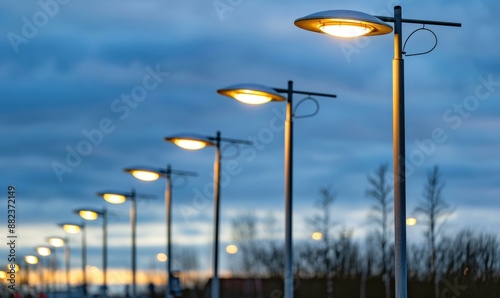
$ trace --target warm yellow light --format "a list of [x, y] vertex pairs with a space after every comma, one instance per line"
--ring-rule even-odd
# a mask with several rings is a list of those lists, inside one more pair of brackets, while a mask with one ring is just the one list
[[51, 252], [50, 248], [46, 247], [37, 247], [36, 249], [38, 254], [42, 256], [48, 256], [52, 253]]
[[203, 148], [206, 147], [206, 143], [202, 141], [187, 139], [174, 139], [173, 142], [178, 146], [184, 149], [191, 150], [198, 150]]
[[66, 233], [74, 234], [79, 233], [81, 229], [80, 226], [72, 224], [64, 224], [63, 227], [64, 231], [68, 232]]
[[254, 93], [250, 90], [241, 90], [234, 94], [233, 97], [239, 101], [244, 102], [242, 103], [257, 105], [266, 103], [271, 101], [273, 99], [270, 97], [265, 95], [257, 94]]
[[28, 264], [36, 264], [38, 263], [38, 259], [37, 257], [32, 255], [27, 255], [29, 256], [25, 256], [25, 262]]
[[100, 273], [100, 269], [96, 266], [92, 266], [91, 265], [90, 270], [93, 274], [98, 274]]
[[324, 33], [338, 37], [343, 37], [347, 38], [352, 37], [357, 37], [365, 35], [372, 31], [372, 29], [368, 27], [364, 26], [360, 24], [359, 25], [343, 24], [326, 24], [318, 28]]
[[6, 268], [7, 270], [7, 272], [11, 272], [12, 269], [14, 269], [14, 272], [19, 272], [19, 266], [16, 264], [7, 264]]
[[236, 245], [232, 244], [231, 244], [226, 247], [226, 252], [229, 254], [236, 254], [238, 251], [238, 247]]
[[166, 262], [168, 259], [167, 255], [164, 253], [158, 253], [156, 257], [159, 262]]
[[7, 277], [7, 273], [4, 271], [0, 271], [0, 279], [5, 279]]
[[98, 217], [98, 213], [94, 212], [95, 211], [85, 210], [81, 210], [80, 209], [79, 214], [83, 219], [90, 220], [96, 220]]
[[313, 232], [311, 236], [313, 240], [321, 240], [323, 238], [323, 234], [320, 232]]
[[144, 181], [153, 181], [157, 180], [160, 176], [159, 174], [154, 172], [142, 170], [134, 170], [130, 172], [132, 173], [131, 174], [138, 179]]
[[415, 218], [407, 218], [406, 220], [406, 224], [409, 226], [413, 226], [417, 224], [417, 219]]
[[110, 203], [115, 204], [120, 204], [125, 202], [126, 201], [126, 197], [122, 195], [116, 194], [104, 194], [103, 196], [104, 200], [105, 200]]
[[48, 241], [51, 246], [56, 247], [63, 247], [64, 245], [64, 239], [60, 238], [53, 237], [55, 238], [49, 238], [49, 240]]

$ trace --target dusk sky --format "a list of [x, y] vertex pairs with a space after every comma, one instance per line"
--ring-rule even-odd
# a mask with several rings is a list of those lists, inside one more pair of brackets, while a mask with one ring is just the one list
[[[329, 187], [337, 196], [332, 212], [340, 226], [354, 229], [354, 237], [360, 241], [371, 231], [366, 217], [372, 202], [366, 197], [367, 175], [386, 162], [392, 171], [392, 76], [393, 34], [349, 40], [305, 31], [295, 26], [293, 20], [322, 10], [339, 9], [359, 10], [373, 15], [392, 16], [394, 4], [402, 4], [404, 18], [460, 22], [463, 28], [427, 26], [439, 37], [436, 49], [427, 55], [405, 58], [406, 92], [407, 196], [409, 217], [421, 197], [427, 173], [435, 165], [439, 165], [446, 184], [442, 195], [455, 209], [444, 232], [451, 234], [464, 227], [499, 234], [500, 164], [500, 55], [498, 1], [287, 1], [237, 0], [196, 1], [190, 0], [146, 1], [112, 0], [105, 1], [45, 0], [39, 1], [4, 1], [0, 3], [0, 69], [2, 104], [0, 111], [2, 196], [6, 199], [8, 185], [16, 186], [18, 250], [19, 255], [34, 253], [34, 246], [46, 244], [46, 237], [65, 235], [56, 223], [81, 221], [72, 211], [81, 207], [106, 208], [116, 215], [109, 218], [110, 267], [129, 268], [130, 248], [129, 203], [111, 206], [95, 194], [102, 190], [138, 191], [157, 198], [138, 202], [139, 268], [149, 268], [157, 252], [164, 252], [165, 234], [164, 181], [140, 182], [122, 170], [135, 165], [164, 167], [169, 162], [174, 169], [198, 172], [200, 176], [177, 182], [173, 194], [173, 239], [175, 247], [193, 247], [200, 252], [201, 270], [210, 269], [213, 210], [211, 190], [215, 148], [189, 152], [163, 140], [168, 135], [185, 132], [213, 135], [220, 129], [222, 137], [253, 140], [252, 147], [224, 148], [221, 206], [221, 248], [231, 241], [231, 219], [243, 212], [254, 212], [260, 220], [270, 213], [277, 217], [278, 239], [284, 239], [283, 150], [284, 103], [249, 106], [215, 93], [217, 89], [240, 83], [256, 83], [285, 89], [290, 79], [297, 90], [337, 94], [337, 99], [315, 97], [321, 106], [316, 117], [295, 120], [294, 145], [294, 239], [310, 239], [311, 227], [305, 226], [305, 218], [314, 214], [320, 187]], [[101, 227], [99, 221], [88, 223], [89, 265], [100, 266]], [[427, 51], [435, 43], [432, 34], [416, 33], [405, 46], [408, 53]], [[73, 266], [79, 266], [80, 236], [73, 236]], [[409, 229], [409, 242], [421, 237], [423, 226]], [[296, 113], [301, 115], [313, 112], [315, 107], [305, 102]], [[420, 25], [404, 24], [404, 38]], [[0, 220], [6, 224], [6, 200], [2, 200]], [[2, 244], [0, 264], [7, 263], [7, 247]], [[223, 268], [228, 255], [221, 249]], [[227, 164], [237, 169], [228, 175]], [[294, 95], [295, 103], [306, 96]], [[8, 233], [4, 224], [1, 235]]]

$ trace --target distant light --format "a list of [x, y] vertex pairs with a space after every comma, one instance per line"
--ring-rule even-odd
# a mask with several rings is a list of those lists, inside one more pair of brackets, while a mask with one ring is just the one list
[[1, 272], [0, 270], [0, 279], [5, 279], [7, 277], [7, 273], [6, 272], [2, 270]]
[[70, 234], [75, 234], [79, 233], [81, 229], [80, 226], [73, 224], [64, 224], [63, 227], [64, 231], [65, 231]]
[[65, 243], [64, 244], [64, 239], [55, 237], [53, 237], [48, 239], [49, 244], [54, 247], [63, 247]]
[[406, 219], [406, 224], [409, 226], [413, 226], [417, 224], [417, 219], [412, 217]]
[[124, 195], [116, 194], [109, 194], [107, 193], [103, 195], [104, 200], [105, 200], [110, 203], [115, 204], [120, 204], [125, 202], [126, 201], [126, 197]]
[[238, 251], [238, 247], [236, 245], [232, 244], [228, 245], [227, 244], [226, 251], [229, 254], [236, 254]]
[[9, 272], [13, 269], [11, 268], [12, 266], [15, 268], [13, 268], [15, 272], [18, 272], [19, 270], [19, 268], [18, 264], [8, 264], [6, 267], [8, 272]]
[[132, 170], [131, 173], [133, 176], [140, 180], [145, 181], [153, 181], [157, 180], [160, 176], [159, 174], [154, 172], [143, 170]]
[[37, 253], [41, 256], [48, 256], [52, 253], [51, 252], [50, 248], [46, 247], [37, 247], [36, 249]]
[[191, 150], [198, 150], [203, 148], [206, 147], [206, 143], [202, 141], [197, 140], [185, 139], [174, 139], [173, 142], [178, 146], [184, 149]]
[[313, 232], [311, 236], [313, 240], [321, 240], [323, 238], [323, 234], [320, 232]]
[[96, 220], [98, 217], [98, 213], [94, 211], [88, 210], [81, 210], [80, 209], [79, 214], [83, 219], [90, 220]]
[[37, 264], [38, 262], [38, 258], [35, 256], [31, 255], [27, 255], [26, 257], [25, 255], [25, 262], [28, 264]]
[[372, 31], [372, 29], [365, 26], [359, 25], [334, 24], [330, 25], [327, 24], [320, 27], [319, 28], [321, 31], [327, 34], [338, 37], [342, 37], [346, 38], [363, 36]]
[[158, 253], [156, 256], [157, 260], [160, 262], [166, 262], [168, 259], [167, 255], [164, 253]]

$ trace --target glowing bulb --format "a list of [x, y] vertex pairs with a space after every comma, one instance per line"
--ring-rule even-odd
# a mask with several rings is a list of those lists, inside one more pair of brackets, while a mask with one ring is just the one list
[[238, 247], [235, 245], [231, 244], [226, 247], [226, 252], [229, 254], [236, 254], [238, 251]]
[[415, 218], [407, 218], [406, 220], [406, 224], [409, 226], [413, 226], [417, 224], [417, 219]]
[[159, 262], [166, 262], [168, 258], [166, 254], [164, 253], [158, 253], [156, 257]]
[[184, 149], [191, 150], [198, 150], [203, 148], [206, 147], [206, 143], [202, 141], [186, 139], [175, 139], [174, 142], [176, 145]]
[[25, 256], [25, 262], [28, 264], [37, 264], [38, 262], [38, 258], [36, 256], [28, 255], [29, 256]]
[[49, 240], [48, 240], [50, 245], [54, 247], [63, 247], [64, 245], [64, 240], [61, 238], [57, 238], [53, 237], [55, 238], [49, 238]]
[[133, 176], [140, 180], [145, 181], [154, 181], [158, 179], [160, 175], [157, 173], [149, 171], [141, 170], [134, 170], [131, 172]]
[[318, 28], [322, 31], [327, 34], [332, 35], [338, 37], [355, 37], [362, 36], [372, 31], [372, 29], [368, 27], [360, 25], [335, 24], [328, 25], [328, 24], [320, 27]]
[[2, 270], [1, 272], [0, 270], [0, 279], [6, 279], [7, 275], [7, 273], [6, 272]]
[[313, 240], [321, 240], [323, 238], [323, 234], [320, 232], [313, 232], [311, 236]]
[[105, 200], [110, 203], [115, 204], [120, 204], [125, 202], [126, 201], [126, 197], [122, 195], [116, 194], [104, 194], [103, 196], [104, 200]]
[[64, 224], [63, 227], [64, 231], [68, 232], [66, 233], [74, 234], [79, 233], [81, 229], [78, 225], [68, 224]]
[[38, 254], [42, 256], [48, 256], [52, 253], [51, 252], [50, 248], [46, 247], [37, 247], [37, 249], [36, 249]]
[[244, 103], [249, 104], [257, 105], [266, 103], [272, 100], [272, 98], [266, 95], [254, 94], [249, 90], [243, 90], [234, 94], [234, 98]]
[[98, 213], [94, 212], [95, 211], [85, 210], [81, 210], [80, 209], [79, 214], [83, 219], [90, 220], [96, 220], [98, 217]]

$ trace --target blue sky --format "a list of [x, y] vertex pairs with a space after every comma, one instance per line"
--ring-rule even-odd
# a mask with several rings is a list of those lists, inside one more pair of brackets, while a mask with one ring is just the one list
[[[394, 2], [380, 1], [218, 1], [104, 1], [46, 1], [24, 3], [8, 1], [0, 3], [1, 24], [0, 65], [1, 90], [0, 129], [2, 137], [0, 161], [3, 188], [14, 184], [17, 190], [17, 218], [20, 254], [30, 253], [50, 235], [63, 235], [55, 223], [78, 220], [71, 210], [83, 207], [101, 208], [105, 203], [94, 193], [107, 189], [129, 190], [132, 186], [140, 192], [156, 195], [157, 199], [140, 203], [138, 213], [140, 267], [147, 268], [156, 252], [163, 250], [164, 225], [163, 182], [147, 183], [137, 181], [121, 170], [132, 165], [163, 166], [170, 162], [175, 169], [195, 171], [201, 175], [174, 189], [174, 240], [176, 244], [208, 248], [212, 234], [212, 197], [197, 199], [197, 192], [211, 185], [214, 149], [186, 152], [162, 140], [165, 136], [181, 132], [191, 132], [212, 135], [219, 129], [224, 137], [258, 140], [253, 148], [243, 148], [239, 156], [223, 159], [223, 171], [229, 163], [237, 169], [222, 189], [222, 240], [231, 241], [229, 220], [242, 211], [253, 211], [261, 218], [271, 211], [278, 219], [279, 228], [283, 227], [283, 133], [281, 125], [285, 106], [278, 103], [255, 107], [246, 106], [216, 93], [216, 89], [237, 83], [252, 82], [285, 89], [288, 80], [293, 80], [296, 89], [338, 94], [338, 99], [317, 98], [320, 104], [318, 116], [295, 121], [294, 176], [295, 239], [308, 238], [310, 232], [303, 219], [314, 212], [313, 203], [320, 187], [331, 187], [338, 196], [332, 212], [338, 221], [355, 230], [355, 237], [361, 238], [370, 230], [365, 220], [371, 202], [365, 197], [366, 176], [381, 164], [392, 162], [392, 35], [354, 40], [341, 40], [301, 30], [293, 25], [293, 21], [308, 14], [328, 9], [350, 9], [391, 17]], [[443, 195], [456, 209], [447, 230], [450, 234], [463, 226], [498, 233], [499, 157], [500, 44], [497, 37], [500, 21], [496, 16], [500, 4], [495, 1], [454, 2], [418, 1], [401, 1], [404, 18], [462, 22], [463, 28], [430, 27], [438, 36], [438, 47], [428, 55], [405, 58], [406, 79], [407, 155], [411, 172], [407, 185], [408, 213], [420, 199], [427, 171], [435, 164], [440, 165], [446, 184]], [[110, 221], [110, 255], [128, 255], [128, 205], [106, 207], [122, 216]], [[89, 223], [90, 264], [99, 265], [100, 223]], [[425, 50], [433, 44], [432, 35], [418, 34], [408, 42], [407, 53]], [[201, 248], [204, 269], [210, 264], [210, 250]], [[67, 156], [72, 150], [85, 152], [68, 163]], [[420, 26], [404, 25], [405, 37]], [[109, 262], [113, 266], [128, 266], [115, 257]], [[298, 113], [308, 113], [314, 108], [305, 104]], [[57, 175], [54, 165], [68, 166]], [[74, 264], [78, 266], [79, 258], [75, 251]], [[1, 246], [0, 253], [5, 256], [6, 246]]]

